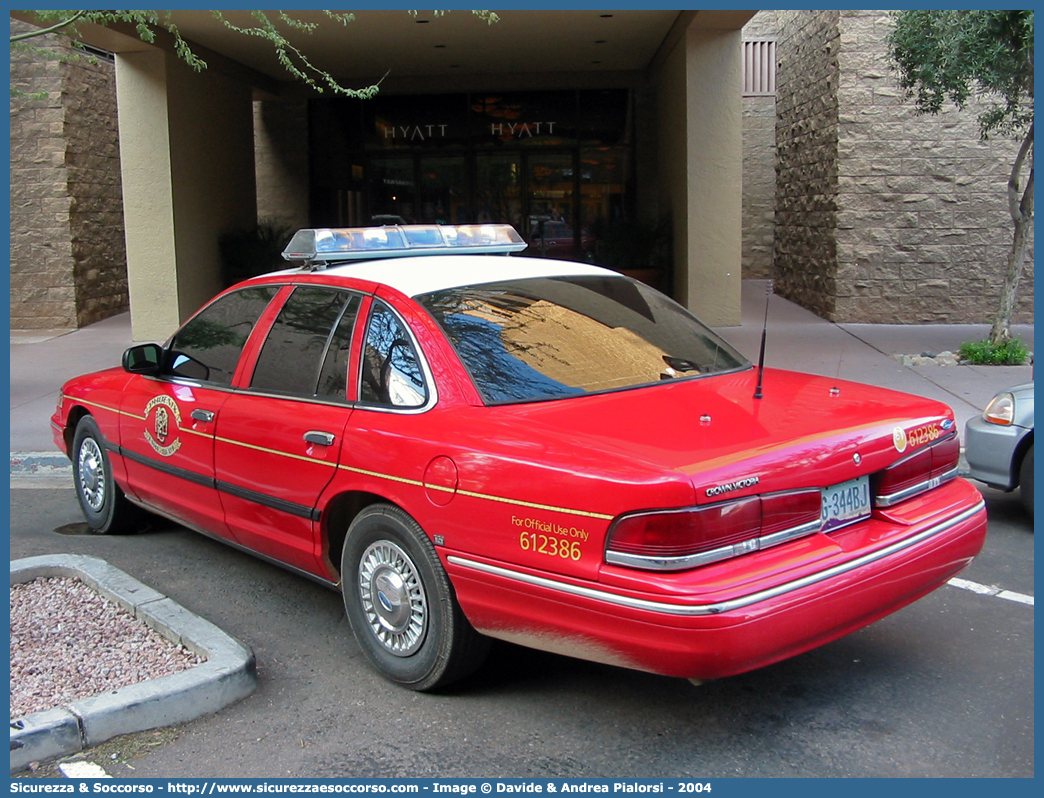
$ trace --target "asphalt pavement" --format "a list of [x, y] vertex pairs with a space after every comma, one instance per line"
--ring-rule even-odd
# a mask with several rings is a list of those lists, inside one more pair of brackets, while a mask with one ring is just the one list
[[[408, 778], [507, 777], [535, 779], [629, 777], [696, 779], [806, 777], [1009, 778], [1034, 776], [1034, 606], [948, 585], [881, 621], [813, 651], [753, 672], [701, 685], [495, 642], [488, 662], [473, 677], [438, 694], [418, 694], [385, 681], [369, 665], [353, 637], [338, 593], [178, 525], [157, 519], [153, 527], [128, 535], [86, 535], [73, 489], [12, 489], [10, 494], [11, 555], [20, 558], [60, 552], [101, 558], [210, 622], [253, 650], [259, 683], [254, 694], [211, 715], [180, 726], [118, 737], [85, 754], [115, 778]], [[961, 576], [971, 584], [1033, 594], [1034, 535], [1017, 496], [982, 487], [990, 520], [985, 550]], [[724, 780], [713, 793], [732, 789]]]

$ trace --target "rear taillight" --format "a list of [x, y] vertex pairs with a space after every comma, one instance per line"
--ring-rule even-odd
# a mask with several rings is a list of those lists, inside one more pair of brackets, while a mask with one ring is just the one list
[[817, 531], [821, 520], [821, 491], [814, 489], [801, 491], [752, 497], [707, 506], [625, 515], [615, 521], [609, 531], [606, 559], [609, 563], [656, 570], [681, 570], [725, 559], [780, 543]]
[[956, 477], [959, 459], [959, 438], [955, 433], [877, 473], [874, 478], [875, 507], [889, 507], [940, 485]]

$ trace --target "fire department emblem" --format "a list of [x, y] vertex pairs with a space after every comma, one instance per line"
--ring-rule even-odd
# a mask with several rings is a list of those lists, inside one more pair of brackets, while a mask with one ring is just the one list
[[908, 440], [906, 432], [902, 427], [895, 427], [893, 433], [893, 442], [896, 450], [901, 454], [907, 449], [908, 444]]
[[148, 402], [145, 409], [145, 423], [144, 436], [152, 448], [161, 456], [168, 457], [177, 452], [182, 444], [179, 435], [181, 420], [180, 411], [176, 402], [169, 395], [158, 395]]
[[155, 420], [155, 431], [156, 439], [161, 443], [165, 443], [169, 430], [169, 413], [165, 407], [161, 406], [156, 409]]

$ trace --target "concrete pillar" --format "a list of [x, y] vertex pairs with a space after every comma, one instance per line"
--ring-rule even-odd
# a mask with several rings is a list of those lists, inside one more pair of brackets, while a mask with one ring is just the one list
[[196, 73], [175, 57], [158, 50], [122, 53], [116, 56], [117, 94], [132, 330], [134, 340], [164, 341], [179, 324], [222, 287], [218, 241], [222, 233], [251, 227], [256, 220], [251, 87], [214, 72]]
[[716, 327], [741, 324], [742, 188], [742, 46], [740, 29], [689, 29], [665, 61], [658, 80], [657, 90], [660, 137], [659, 164], [665, 206], [669, 208], [674, 228], [675, 296], [705, 322]]

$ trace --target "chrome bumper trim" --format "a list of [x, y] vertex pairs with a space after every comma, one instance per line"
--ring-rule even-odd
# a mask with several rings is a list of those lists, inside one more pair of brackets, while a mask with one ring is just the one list
[[958, 466], [937, 477], [930, 479], [889, 495], [880, 495], [874, 498], [874, 506], [882, 508], [891, 507], [914, 496], [939, 486], [958, 477]]
[[938, 524], [882, 549], [814, 574], [771, 588], [727, 601], [711, 604], [681, 605], [635, 598], [611, 593], [604, 590], [575, 585], [479, 562], [455, 555], [449, 555], [447, 559], [451, 564], [524, 583], [615, 605], [673, 616], [692, 617], [718, 614], [742, 608], [786, 594], [854, 570], [916, 545], [969, 519], [984, 509], [985, 503], [981, 499], [976, 505]]

